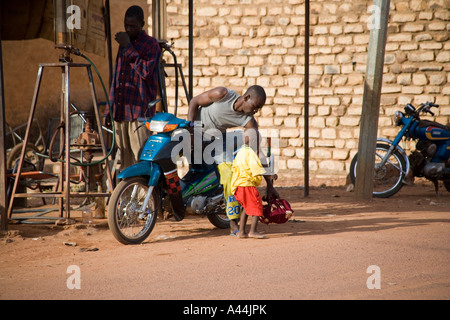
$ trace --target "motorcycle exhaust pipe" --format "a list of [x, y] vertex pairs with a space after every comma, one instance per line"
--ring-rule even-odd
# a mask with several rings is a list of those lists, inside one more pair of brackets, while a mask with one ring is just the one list
[[221, 204], [224, 203], [224, 198], [223, 194], [219, 194], [209, 199], [209, 200], [205, 207], [207, 213], [208, 212], [212, 212], [216, 211]]

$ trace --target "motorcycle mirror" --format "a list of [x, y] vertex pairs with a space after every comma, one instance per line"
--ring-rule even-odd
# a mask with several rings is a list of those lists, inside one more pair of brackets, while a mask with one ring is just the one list
[[148, 108], [151, 108], [155, 106], [158, 102], [162, 100], [162, 98], [159, 98], [155, 100], [148, 103]]
[[406, 114], [409, 115], [415, 112], [415, 107], [408, 103], [405, 107], [404, 109]]
[[140, 125], [134, 130], [134, 133], [139, 129], [145, 125], [145, 123], [144, 123]]

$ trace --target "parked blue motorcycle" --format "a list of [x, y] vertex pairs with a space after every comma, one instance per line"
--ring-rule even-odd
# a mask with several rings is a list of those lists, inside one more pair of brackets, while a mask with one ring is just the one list
[[[425, 120], [420, 120], [420, 114], [428, 113], [434, 117], [434, 113], [429, 109], [440, 106], [429, 102], [420, 105], [417, 109], [410, 104], [405, 105], [404, 112], [397, 111], [394, 116], [395, 126], [403, 126], [393, 141], [383, 138], [377, 138], [374, 177], [373, 196], [383, 198], [390, 197], [399, 191], [405, 183], [405, 177], [424, 177], [434, 183], [436, 192], [438, 194], [439, 181], [443, 181], [445, 187], [450, 193], [450, 125], [443, 125], [433, 121]], [[407, 157], [406, 152], [398, 145], [403, 138], [417, 140], [416, 149]], [[357, 153], [352, 160], [350, 168], [350, 178], [354, 185], [356, 180]]]
[[205, 215], [214, 226], [224, 229], [229, 227], [229, 221], [225, 212], [225, 202], [216, 163], [209, 164], [204, 163], [191, 166], [186, 175], [181, 180], [178, 176], [174, 153], [178, 155], [178, 147], [180, 142], [173, 138], [177, 132], [192, 132], [192, 122], [180, 119], [169, 113], [157, 113], [152, 119], [140, 119], [145, 127], [154, 133], [149, 138], [141, 150], [140, 161], [120, 172], [118, 176], [122, 180], [115, 188], [110, 199], [108, 210], [108, 225], [114, 236], [118, 241], [124, 244], [138, 244], [142, 242], [149, 236], [153, 229], [158, 215], [165, 211], [173, 214], [175, 220], [182, 220], [186, 212], [194, 214]]

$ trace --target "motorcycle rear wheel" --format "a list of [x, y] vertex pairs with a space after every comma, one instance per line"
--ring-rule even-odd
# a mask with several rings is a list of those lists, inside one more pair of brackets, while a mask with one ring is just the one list
[[224, 211], [223, 214], [218, 214], [216, 213], [207, 215], [208, 220], [216, 227], [221, 229], [225, 229], [230, 228], [230, 221], [227, 216], [224, 209]]
[[[395, 194], [402, 188], [406, 170], [406, 163], [404, 158], [400, 152], [396, 150], [391, 154], [387, 161], [383, 166], [379, 166], [381, 160], [388, 151], [390, 147], [389, 144], [377, 143], [375, 161], [375, 169], [373, 179], [373, 196], [380, 198], [387, 198]], [[352, 160], [350, 168], [350, 177], [353, 184], [355, 185], [356, 180], [357, 158], [358, 154], [356, 154]]]
[[216, 227], [220, 229], [226, 229], [230, 228], [230, 220], [227, 215], [226, 212], [226, 207], [225, 200], [223, 196], [223, 190], [219, 188], [216, 192], [216, 195], [222, 195], [222, 199], [221, 203], [217, 206], [215, 207], [214, 212], [207, 214], [207, 217], [210, 222]]
[[[146, 194], [148, 190], [148, 180], [142, 177], [132, 177], [123, 180], [117, 185], [112, 194], [108, 207], [108, 222], [109, 228], [117, 240], [124, 244], [140, 244], [150, 235], [155, 225], [159, 206], [155, 188], [150, 197], [148, 204], [143, 213], [140, 210]], [[133, 199], [131, 197], [134, 190], [136, 195]]]

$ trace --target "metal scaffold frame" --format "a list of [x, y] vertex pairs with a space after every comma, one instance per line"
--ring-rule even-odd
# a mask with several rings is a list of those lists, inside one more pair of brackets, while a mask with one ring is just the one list
[[[8, 208], [8, 217], [11, 218], [13, 207], [14, 199], [22, 197], [27, 198], [35, 197], [42, 198], [59, 198], [59, 208], [60, 216], [62, 219], [65, 206], [65, 218], [70, 220], [70, 205], [71, 197], [85, 198], [88, 197], [108, 197], [112, 194], [109, 192], [78, 192], [71, 192], [70, 187], [70, 169], [71, 165], [70, 158], [70, 149], [71, 145], [70, 136], [71, 129], [70, 104], [70, 72], [71, 68], [86, 68], [88, 76], [91, 94], [94, 107], [96, 123], [98, 128], [102, 128], [100, 114], [96, 96], [94, 83], [91, 70], [91, 65], [68, 62], [63, 62], [59, 63], [44, 63], [39, 65], [38, 73], [26, 131], [24, 139], [24, 147], [21, 154], [10, 200]], [[22, 172], [26, 148], [29, 139], [31, 126], [35, 114], [40, 87], [44, 70], [46, 67], [51, 68], [60, 68], [62, 76], [61, 103], [61, 123], [64, 123], [64, 128], [65, 134], [60, 133], [60, 144], [64, 149], [64, 161], [60, 161], [59, 190], [53, 192], [25, 193], [18, 193], [17, 189]], [[105, 140], [102, 133], [99, 134], [101, 148], [104, 158], [106, 171], [110, 189], [113, 185], [113, 182], [106, 149]]]

